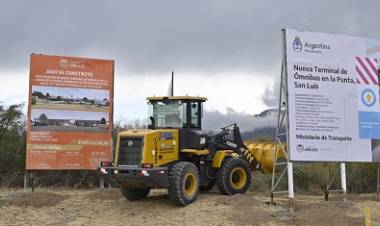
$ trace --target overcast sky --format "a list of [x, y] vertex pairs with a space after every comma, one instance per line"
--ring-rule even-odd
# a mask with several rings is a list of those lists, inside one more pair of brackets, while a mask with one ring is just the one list
[[0, 100], [6, 104], [26, 102], [27, 98], [29, 61], [29, 53], [36, 53], [96, 58], [114, 59], [116, 64], [115, 79], [115, 119], [131, 119], [144, 117], [146, 113], [145, 97], [152, 95], [166, 95], [171, 71], [175, 70], [175, 94], [182, 94], [207, 96], [209, 100], [205, 106], [206, 110], [216, 110], [227, 113], [227, 107], [249, 114], [254, 114], [273, 106], [277, 91], [273, 93], [279, 77], [281, 57], [281, 28], [285, 28], [380, 38], [380, 4], [378, 0], [371, 1], [343, 0], [339, 1], [323, 0], [316, 1], [224, 0], [198, 0], [186, 1], [174, 0], [98, 1], [94, 0], [72, 1], [27, 1], [1, 1], [0, 14]]

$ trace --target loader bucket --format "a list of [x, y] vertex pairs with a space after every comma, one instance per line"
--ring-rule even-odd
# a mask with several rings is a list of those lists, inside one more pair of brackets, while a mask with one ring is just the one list
[[[248, 148], [249, 152], [253, 155], [260, 164], [261, 166], [261, 170], [266, 173], [272, 173], [273, 169], [273, 165], [275, 156], [275, 149], [276, 145], [275, 143], [265, 142], [246, 141], [245, 144]], [[277, 160], [281, 162], [281, 159], [285, 159], [285, 154], [283, 149], [279, 146], [277, 146], [278, 153], [277, 156]]]

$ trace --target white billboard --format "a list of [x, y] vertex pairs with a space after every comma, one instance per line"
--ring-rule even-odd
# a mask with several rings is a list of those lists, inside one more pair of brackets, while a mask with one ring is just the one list
[[357, 37], [291, 30], [287, 29], [285, 33], [285, 53], [288, 95], [288, 148], [291, 161], [331, 161], [354, 162], [380, 162], [380, 119], [379, 84], [378, 72], [380, 55], [380, 40]]

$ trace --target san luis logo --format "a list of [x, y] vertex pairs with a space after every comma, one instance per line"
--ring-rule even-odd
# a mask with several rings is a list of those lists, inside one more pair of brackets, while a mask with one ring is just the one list
[[304, 146], [302, 144], [298, 144], [296, 148], [299, 153], [303, 152], [304, 150]]
[[300, 52], [302, 49], [302, 43], [299, 37], [297, 36], [296, 36], [293, 42], [293, 50], [296, 52]]
[[365, 106], [370, 107], [374, 106], [376, 102], [376, 96], [374, 91], [370, 89], [366, 88], [368, 89], [363, 90], [361, 94], [361, 98], [362, 102]]
[[296, 146], [296, 150], [300, 153], [305, 152], [317, 152], [318, 150], [318, 148], [313, 146], [304, 146], [303, 144], [299, 144]]
[[63, 68], [67, 68], [69, 65], [69, 61], [65, 59], [61, 59], [59, 62], [60, 67]]
[[59, 62], [59, 66], [64, 69], [69, 68], [85, 68], [85, 64], [81, 62], [77, 61], [74, 61], [65, 59], [61, 59]]

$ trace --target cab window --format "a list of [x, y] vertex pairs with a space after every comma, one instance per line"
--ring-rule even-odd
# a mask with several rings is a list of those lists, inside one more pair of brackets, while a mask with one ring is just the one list
[[157, 101], [149, 104], [149, 116], [150, 116], [154, 117], [155, 121], [155, 127], [160, 128], [179, 128], [184, 127], [185, 124], [186, 126], [186, 104], [180, 101], [174, 102]]
[[191, 123], [191, 127], [194, 128], [200, 128], [200, 104], [197, 102], [190, 102], [190, 107]]

